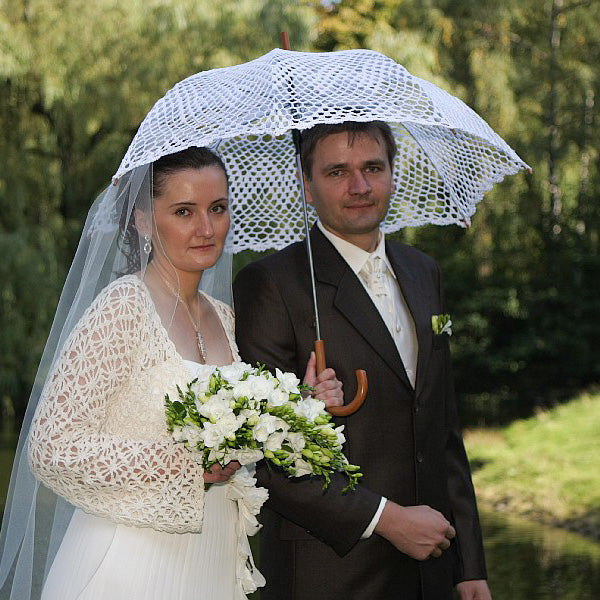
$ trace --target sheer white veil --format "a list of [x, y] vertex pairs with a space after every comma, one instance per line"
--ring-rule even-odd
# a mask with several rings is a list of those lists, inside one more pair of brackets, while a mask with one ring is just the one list
[[[34, 479], [28, 463], [28, 440], [31, 424], [46, 381], [70, 333], [101, 290], [116, 279], [126, 274], [137, 273], [143, 279], [152, 255], [147, 252], [147, 242], [135, 227], [135, 213], [140, 210], [152, 214], [152, 163], [133, 169], [114, 181], [96, 200], [89, 211], [77, 250], [63, 288], [48, 339], [39, 366], [24, 418], [16, 452], [0, 537], [0, 598], [19, 600], [39, 598], [43, 583], [62, 540], [75, 508]], [[200, 290], [228, 304], [232, 305], [231, 282], [232, 253], [226, 250], [215, 265], [203, 273]]]

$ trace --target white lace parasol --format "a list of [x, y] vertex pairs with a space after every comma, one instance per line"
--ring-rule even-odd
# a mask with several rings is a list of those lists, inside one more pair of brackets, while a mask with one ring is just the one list
[[412, 75], [403, 67], [384, 55], [368, 50], [352, 50], [328, 53], [306, 53], [276, 49], [259, 58], [241, 65], [201, 72], [178, 83], [158, 101], [142, 123], [115, 176], [119, 177], [131, 169], [193, 145], [210, 147], [218, 151], [228, 168], [233, 221], [230, 250], [280, 248], [305, 237], [301, 196], [296, 172], [295, 151], [290, 130], [311, 128], [315, 124], [380, 120], [389, 122], [396, 136], [398, 151], [394, 167], [395, 189], [388, 215], [382, 226], [385, 231], [425, 224], [467, 224], [484, 193], [506, 176], [528, 167], [515, 152], [473, 111], [461, 101], [434, 85]]

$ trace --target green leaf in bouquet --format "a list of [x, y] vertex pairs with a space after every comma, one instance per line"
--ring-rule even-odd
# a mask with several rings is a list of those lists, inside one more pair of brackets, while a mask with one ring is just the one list
[[175, 419], [180, 420], [184, 420], [187, 414], [187, 411], [185, 407], [182, 403], [178, 401], [174, 401], [171, 405], [171, 409], [173, 412]]

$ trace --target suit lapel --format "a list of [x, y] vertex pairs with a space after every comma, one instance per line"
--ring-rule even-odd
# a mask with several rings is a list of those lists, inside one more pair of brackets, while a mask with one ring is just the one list
[[416, 382], [416, 394], [419, 394], [423, 384], [423, 375], [426, 371], [432, 347], [431, 324], [431, 309], [429, 296], [423, 291], [416, 273], [412, 270], [411, 266], [401, 252], [401, 246], [393, 245], [386, 241], [386, 253], [392, 265], [402, 292], [414, 321], [418, 343], [417, 371]]
[[388, 365], [410, 390], [412, 389], [395, 343], [377, 309], [358, 278], [333, 246], [315, 226], [311, 232], [311, 240], [315, 269], [315, 277], [318, 282], [337, 287], [334, 299], [334, 306], [350, 323], [373, 349]]

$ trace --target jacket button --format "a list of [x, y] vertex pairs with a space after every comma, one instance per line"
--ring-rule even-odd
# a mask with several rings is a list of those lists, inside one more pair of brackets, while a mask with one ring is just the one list
[[417, 413], [419, 412], [420, 408], [420, 404], [419, 402], [415, 402], [414, 405], [414, 412]]
[[421, 451], [418, 451], [416, 455], [416, 458], [418, 463], [422, 463], [424, 459], [424, 457]]

